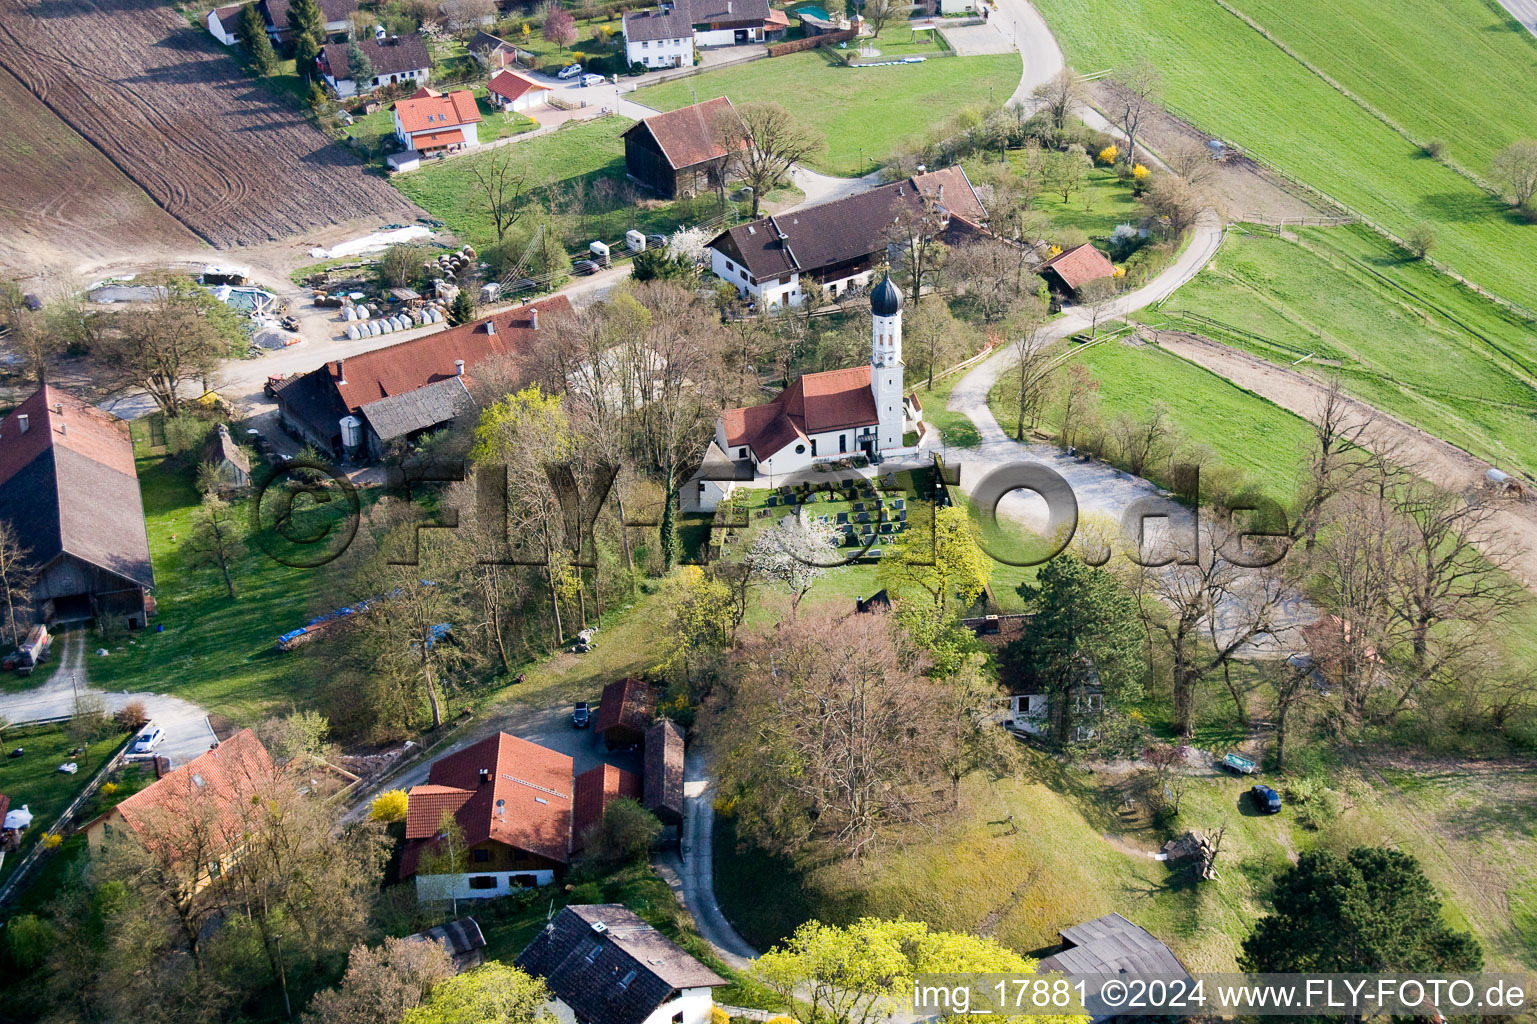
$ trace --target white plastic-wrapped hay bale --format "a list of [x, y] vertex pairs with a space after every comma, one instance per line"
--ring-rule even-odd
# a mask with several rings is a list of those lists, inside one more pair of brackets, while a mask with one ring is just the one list
[[350, 322], [357, 320], [357, 315], [355, 309], [351, 305], [343, 308], [343, 321]]
[[356, 307], [356, 318], [361, 321], [369, 319], [369, 313], [366, 307]]
[[395, 330], [403, 330], [408, 329], [411, 325], [408, 317], [397, 316], [391, 319], [395, 326]]
[[354, 323], [347, 328], [347, 336], [349, 340], [355, 341], [360, 340], [361, 336], [360, 330], [356, 323]]
[[370, 320], [368, 323], [368, 329], [370, 337], [375, 337], [380, 335], [381, 329], [378, 321], [374, 320]]

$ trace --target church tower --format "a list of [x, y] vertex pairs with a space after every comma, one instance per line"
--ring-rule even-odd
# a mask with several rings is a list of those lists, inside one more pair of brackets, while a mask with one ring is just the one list
[[879, 421], [876, 449], [883, 450], [901, 447], [904, 424], [904, 365], [902, 359], [902, 293], [887, 274], [872, 291], [870, 297], [873, 327], [871, 370], [871, 387]]

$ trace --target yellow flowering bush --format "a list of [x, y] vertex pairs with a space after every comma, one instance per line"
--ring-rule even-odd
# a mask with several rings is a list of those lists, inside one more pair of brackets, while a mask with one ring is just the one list
[[370, 816], [372, 820], [389, 823], [404, 820], [407, 814], [408, 798], [406, 791], [397, 789], [383, 792], [373, 800], [370, 806]]
[[1119, 154], [1118, 146], [1111, 144], [1102, 149], [1098, 154], [1098, 161], [1107, 166], [1111, 166], [1115, 164]]
[[42, 839], [42, 843], [45, 849], [54, 850], [60, 847], [63, 842], [63, 837], [56, 833], [50, 832], [44, 835]]
[[109, 781], [102, 784], [100, 788], [101, 795], [111, 797], [119, 788], [117, 783]]
[[1112, 277], [1116, 279], [1124, 278], [1126, 271], [1124, 267], [1116, 267], [1113, 272]]
[[1133, 167], [1132, 172], [1133, 178], [1140, 181], [1145, 179], [1149, 176], [1151, 172], [1145, 165], [1138, 163]]

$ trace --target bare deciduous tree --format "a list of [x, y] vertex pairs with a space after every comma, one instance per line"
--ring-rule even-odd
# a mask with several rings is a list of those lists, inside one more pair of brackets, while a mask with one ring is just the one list
[[28, 602], [30, 589], [35, 576], [35, 568], [29, 559], [30, 551], [22, 546], [14, 528], [9, 520], [0, 520], [0, 589], [4, 593], [6, 621], [6, 638], [13, 644], [20, 644], [24, 633], [24, 625], [18, 618], [18, 608], [25, 609]]
[[1136, 162], [1136, 149], [1140, 133], [1146, 122], [1153, 114], [1162, 85], [1162, 75], [1146, 57], [1139, 59], [1126, 68], [1118, 71], [1113, 80], [1114, 86], [1110, 103], [1112, 117], [1126, 135], [1127, 141], [1126, 157], [1128, 162]]
[[735, 116], [726, 110], [714, 126], [716, 139], [726, 151], [728, 172], [752, 190], [752, 218], [758, 217], [762, 197], [787, 178], [792, 167], [820, 150], [824, 144], [820, 136], [801, 125], [789, 111], [775, 103], [750, 103], [736, 108]]
[[947, 220], [947, 215], [934, 195], [920, 195], [915, 201], [900, 204], [887, 231], [887, 248], [892, 267], [906, 277], [908, 293], [915, 310], [921, 307], [924, 287], [934, 287], [949, 250], [941, 239]]
[[1083, 106], [1085, 101], [1085, 91], [1074, 68], [1066, 66], [1051, 78], [1037, 86], [1032, 95], [1047, 114], [1053, 128], [1059, 131], [1066, 129], [1072, 119]]
[[91, 350], [101, 368], [101, 380], [110, 391], [119, 393], [137, 388], [147, 392], [161, 411], [172, 417], [181, 411], [184, 401], [183, 390], [195, 385], [198, 396], [211, 384], [220, 359], [229, 353], [229, 343], [213, 320], [207, 292], [196, 292], [190, 283], [166, 273], [149, 274], [147, 283], [154, 291], [155, 298], [117, 315], [117, 329]]
[[1164, 155], [1167, 166], [1193, 189], [1202, 194], [1207, 191], [1216, 178], [1217, 168], [1205, 145], [1193, 138], [1181, 137], [1168, 148]]
[[479, 198], [495, 229], [497, 242], [501, 243], [507, 233], [527, 211], [535, 184], [528, 168], [519, 160], [515, 160], [513, 147], [504, 147], [468, 160], [468, 169]]
[[1044, 337], [1044, 330], [1050, 319], [1046, 304], [1032, 298], [1022, 304], [1011, 319], [1009, 327], [1013, 333], [1013, 347], [1019, 363], [1016, 440], [1023, 440], [1027, 431], [1037, 425], [1048, 393], [1052, 374], [1056, 368], [1055, 355], [1050, 352], [1050, 339]]
[[1511, 144], [1497, 154], [1491, 168], [1492, 175], [1517, 207], [1526, 207], [1537, 194], [1537, 139], [1522, 139]]
[[421, 1004], [433, 988], [456, 974], [454, 963], [441, 942], [429, 942], [411, 938], [387, 938], [381, 947], [355, 946], [350, 953], [347, 970], [338, 987], [317, 993], [303, 1017], [304, 1024], [397, 1024], [409, 1010]]

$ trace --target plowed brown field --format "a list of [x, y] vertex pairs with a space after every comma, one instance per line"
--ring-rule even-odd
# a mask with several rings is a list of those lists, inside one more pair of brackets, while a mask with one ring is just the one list
[[[0, 0], [0, 64], [176, 219], [216, 246], [258, 243], [327, 224], [371, 216], [393, 218], [418, 212], [381, 178], [367, 174], [360, 161], [249, 78], [209, 36], [189, 26], [172, 8], [147, 0]], [[69, 165], [43, 170], [68, 181]]]

